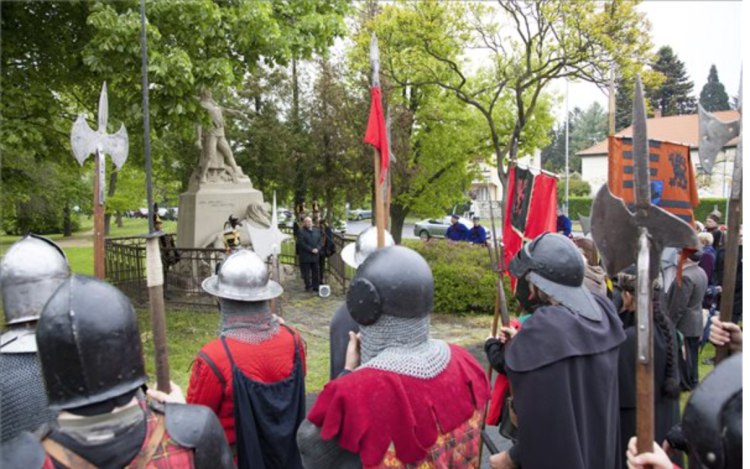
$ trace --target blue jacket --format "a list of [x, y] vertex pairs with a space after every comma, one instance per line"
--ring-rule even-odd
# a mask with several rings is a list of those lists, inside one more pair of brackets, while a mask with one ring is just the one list
[[571, 219], [564, 215], [559, 215], [557, 218], [557, 233], [560, 233], [567, 237], [571, 238], [572, 227], [572, 223]]
[[476, 244], [485, 244], [487, 239], [486, 232], [485, 228], [480, 225], [479, 226], [475, 226], [470, 229], [468, 233], [467, 241]]
[[445, 236], [447, 239], [455, 241], [466, 241], [469, 231], [461, 222], [451, 225], [447, 230]]

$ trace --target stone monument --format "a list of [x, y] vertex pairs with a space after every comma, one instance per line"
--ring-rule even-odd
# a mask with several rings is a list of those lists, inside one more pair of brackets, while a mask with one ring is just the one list
[[198, 126], [198, 137], [196, 144], [201, 150], [199, 165], [194, 171], [189, 182], [188, 190], [180, 195], [177, 244], [179, 248], [197, 248], [212, 247], [216, 233], [221, 231], [230, 215], [243, 219], [250, 205], [263, 205], [263, 194], [254, 188], [250, 180], [237, 165], [225, 135], [224, 122], [224, 114], [247, 119], [245, 115], [239, 111], [222, 107], [212, 98], [210, 90], [203, 90], [199, 99], [200, 105], [208, 112], [211, 123], [209, 127]]

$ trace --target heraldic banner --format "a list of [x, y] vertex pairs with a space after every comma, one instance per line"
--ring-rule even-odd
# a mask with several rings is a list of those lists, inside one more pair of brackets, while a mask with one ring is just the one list
[[[694, 225], [693, 209], [698, 206], [699, 200], [689, 146], [665, 141], [649, 140], [649, 159], [652, 203]], [[623, 199], [631, 210], [634, 199], [634, 175], [632, 138], [610, 137], [609, 144], [609, 154], [608, 185], [613, 195]]]
[[506, 266], [525, 243], [545, 232], [555, 232], [556, 226], [557, 193], [556, 186], [557, 180], [553, 177], [541, 174], [535, 176], [531, 171], [511, 166], [508, 178], [508, 189], [503, 230], [503, 236], [505, 263]]

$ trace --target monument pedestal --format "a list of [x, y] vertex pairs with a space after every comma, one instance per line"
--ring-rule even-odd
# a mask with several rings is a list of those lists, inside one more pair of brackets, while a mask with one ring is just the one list
[[258, 190], [254, 189], [249, 179], [244, 178], [236, 183], [232, 182], [210, 182], [196, 185], [192, 180], [187, 192], [180, 195], [179, 202], [179, 208], [177, 248], [204, 248], [223, 230], [224, 224], [231, 215], [241, 220], [245, 218], [248, 205], [252, 203], [263, 203], [263, 194]]

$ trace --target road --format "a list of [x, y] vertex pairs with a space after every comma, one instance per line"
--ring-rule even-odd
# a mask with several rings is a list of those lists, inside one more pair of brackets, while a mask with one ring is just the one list
[[[348, 221], [346, 234], [355, 236], [359, 234], [367, 228], [371, 226], [371, 220], [367, 220], [357, 221]], [[402, 232], [402, 239], [416, 239], [413, 233], [414, 227], [414, 223], [405, 223]]]

